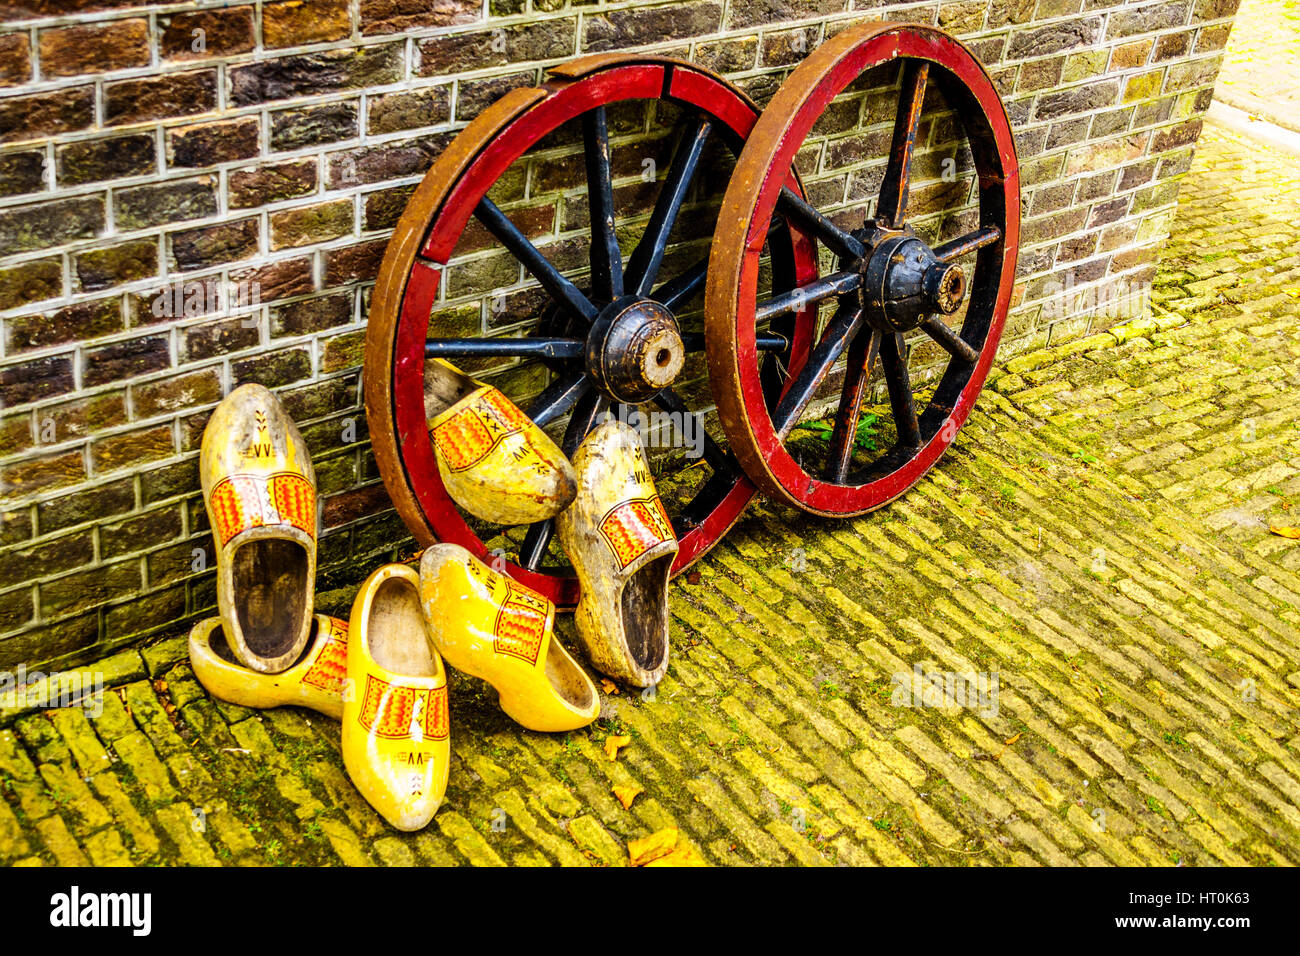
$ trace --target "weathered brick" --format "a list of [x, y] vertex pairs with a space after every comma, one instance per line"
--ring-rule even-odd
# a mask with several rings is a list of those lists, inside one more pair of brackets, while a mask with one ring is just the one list
[[91, 238], [101, 233], [105, 227], [105, 211], [103, 199], [99, 196], [48, 201], [33, 205], [10, 207], [0, 212], [0, 247], [10, 252], [28, 251], [49, 247], [78, 239]]
[[450, 134], [439, 134], [330, 154], [328, 158], [328, 175], [330, 188], [344, 188], [423, 173], [431, 167], [441, 149], [450, 140]]
[[135, 417], [141, 419], [206, 405], [219, 401], [222, 397], [220, 368], [207, 368], [166, 379], [132, 385], [130, 390]]
[[387, 244], [387, 240], [377, 240], [358, 245], [329, 250], [324, 253], [325, 263], [325, 281], [327, 285], [337, 285], [353, 282], [371, 280], [376, 277]]
[[260, 122], [255, 116], [232, 121], [202, 124], [174, 129], [168, 132], [169, 165], [176, 167], [201, 167], [256, 156], [259, 152]]
[[216, 85], [217, 75], [215, 69], [109, 82], [104, 87], [105, 111], [105, 125], [114, 126], [198, 114], [215, 110], [217, 103]]
[[[793, 20], [815, 19], [844, 10], [846, 6], [845, 0], [755, 0], [755, 2], [734, 5], [729, 12], [727, 27], [759, 26]], [[698, 33], [711, 32], [717, 24], [710, 11], [706, 11], [698, 25]], [[658, 8], [671, 14], [675, 7]], [[700, 4], [687, 4], [692, 7], [700, 7]]]
[[360, 0], [360, 14], [361, 32], [365, 35], [396, 33], [418, 28], [447, 26], [466, 23], [479, 19], [482, 5], [474, 0], [386, 0]]
[[97, 385], [158, 371], [169, 367], [171, 363], [169, 341], [166, 336], [147, 336], [92, 349], [86, 350], [83, 360], [82, 378], [85, 385]]
[[8, 347], [15, 351], [23, 351], [82, 339], [89, 340], [123, 330], [123, 322], [120, 302], [115, 299], [103, 299], [69, 306], [47, 315], [19, 316], [9, 321]]
[[245, 5], [222, 9], [181, 12], [169, 16], [161, 14], [158, 19], [160, 30], [159, 47], [162, 58], [172, 60], [201, 59], [230, 56], [251, 51], [255, 43], [252, 5]]
[[93, 86], [83, 86], [54, 92], [10, 97], [0, 99], [0, 140], [13, 141], [32, 139], [88, 128], [95, 123], [95, 92]]
[[417, 42], [419, 73], [423, 76], [443, 76], [463, 71], [530, 61], [553, 59], [571, 55], [575, 48], [577, 24], [574, 19], [550, 20], [503, 29], [429, 38]]
[[1189, 0], [1164, 0], [1144, 6], [1128, 8], [1111, 14], [1106, 33], [1106, 39], [1121, 38], [1179, 26], [1187, 22], [1191, 5]]
[[366, 193], [364, 207], [363, 230], [368, 231], [393, 229], [405, 208], [408, 200], [414, 190], [414, 186], [403, 186]]
[[277, 111], [271, 114], [271, 149], [279, 151], [291, 150], [354, 138], [358, 135], [358, 119], [359, 105], [357, 101], [344, 101], [297, 109]]
[[348, 324], [352, 321], [353, 309], [353, 300], [350, 292], [297, 301], [272, 310], [270, 317], [271, 333], [275, 336], [294, 336], [307, 334]]
[[1114, 104], [1118, 94], [1118, 82], [1113, 80], [1040, 95], [1034, 113], [1036, 119], [1052, 119], [1071, 114], [1095, 110]]
[[150, 238], [78, 253], [73, 260], [73, 272], [82, 291], [97, 291], [114, 285], [148, 278], [158, 273], [158, 244]]
[[314, 291], [312, 259], [308, 257], [281, 260], [255, 268], [231, 272], [231, 279], [250, 288], [260, 302], [268, 302], [308, 293]]
[[56, 297], [62, 293], [62, 263], [57, 259], [42, 259], [7, 268], [0, 269], [0, 310], [6, 310]]
[[310, 352], [303, 348], [287, 348], [231, 363], [232, 384], [236, 386], [251, 382], [262, 384], [269, 388], [277, 388], [309, 377], [312, 373], [312, 360]]
[[233, 104], [241, 106], [301, 96], [376, 86], [394, 82], [402, 76], [403, 50], [401, 43], [345, 50], [337, 50], [277, 58], [234, 68], [230, 71], [231, 97]]
[[153, 135], [139, 134], [76, 142], [56, 148], [56, 174], [60, 185], [74, 185], [149, 174], [157, 170], [156, 146]]
[[352, 33], [348, 0], [275, 0], [262, 5], [262, 31], [264, 45], [269, 48], [280, 48], [341, 39]]
[[[145, 463], [170, 456], [174, 451], [171, 425], [167, 424], [128, 432], [92, 441], [90, 448], [90, 457], [95, 474], [100, 475], [127, 468], [137, 468]], [[132, 593], [132, 589], [119, 591], [116, 596]]]
[[102, 605], [122, 595], [134, 593], [142, 585], [138, 562], [120, 562], [114, 564], [74, 573], [41, 585], [39, 589], [39, 603], [41, 614], [46, 617], [60, 617]]
[[1064, 51], [1096, 43], [1101, 34], [1103, 20], [1099, 17], [1085, 17], [1080, 19], [1064, 21], [1037, 28], [1017, 30], [1012, 35], [1007, 52], [1009, 58], [1018, 59], [1030, 56], [1035, 57]]
[[44, 76], [73, 76], [148, 65], [150, 59], [148, 22], [144, 17], [113, 21], [104, 25], [89, 24], [41, 30], [39, 37], [41, 69]]
[[[610, 11], [585, 18], [582, 45], [584, 50], [598, 51], [710, 33], [718, 30], [722, 15], [722, 4], [709, 1], [653, 7], [641, 7]], [[769, 22], [787, 18], [776, 11], [794, 0], [763, 0], [757, 3], [736, 6], [732, 11], [732, 25], [749, 25], [759, 22]], [[822, 0], [840, 5], [836, 0]]]
[[241, 316], [197, 324], [184, 329], [181, 360], [190, 362], [221, 356], [256, 346], [260, 337], [257, 327], [248, 323]]
[[31, 78], [31, 66], [30, 47], [27, 35], [23, 33], [0, 34], [0, 86], [15, 86], [25, 82]]
[[438, 125], [449, 121], [451, 117], [450, 86], [438, 86], [414, 91], [378, 95], [370, 98], [368, 105], [367, 131], [371, 134], [379, 134]]
[[174, 233], [171, 237], [171, 253], [177, 269], [187, 271], [236, 261], [256, 255], [259, 250], [260, 224], [256, 217], [232, 222], [225, 222], [203, 228]]
[[344, 199], [308, 206], [297, 207], [270, 214], [271, 248], [275, 250], [321, 242], [339, 238], [352, 232], [354, 213], [352, 199]]
[[231, 208], [241, 209], [263, 205], [307, 194], [315, 191], [317, 167], [315, 160], [307, 159], [270, 164], [248, 169], [235, 170], [228, 174], [228, 198]]
[[28, 151], [0, 156], [0, 195], [17, 195], [39, 191], [44, 188], [44, 169], [45, 159], [43, 151]]
[[196, 179], [175, 181], [153, 185], [145, 185], [117, 191], [115, 195], [115, 218], [118, 229], [136, 229], [152, 227], [168, 223], [211, 216], [217, 213], [216, 182], [210, 177], [201, 177]]
[[11, 407], [71, 391], [74, 383], [70, 358], [62, 356], [50, 356], [0, 368], [0, 384], [4, 391], [6, 405]]

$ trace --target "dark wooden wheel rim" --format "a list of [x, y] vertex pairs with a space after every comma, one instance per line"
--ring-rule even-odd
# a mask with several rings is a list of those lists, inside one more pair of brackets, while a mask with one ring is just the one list
[[[759, 110], [743, 93], [710, 72], [670, 58], [609, 54], [582, 58], [551, 70], [551, 79], [541, 87], [512, 91], [481, 113], [447, 148], [413, 194], [387, 248], [376, 285], [367, 333], [364, 378], [366, 411], [377, 463], [392, 501], [409, 529], [423, 547], [438, 541], [457, 542], [482, 558], [488, 550], [445, 491], [436, 467], [423, 409], [423, 374], [430, 313], [437, 294], [441, 270], [482, 198], [507, 168], [541, 138], [569, 120], [620, 100], [668, 98], [693, 108], [739, 144], [750, 134]], [[724, 476], [706, 516], [680, 533], [680, 550], [673, 568], [674, 575], [704, 554], [732, 526], [755, 490], [734, 462], [731, 477]], [[506, 562], [508, 573], [565, 608], [577, 604], [577, 579]], [[813, 246], [795, 235], [788, 238], [790, 284], [806, 282], [816, 271]], [[800, 322], [791, 337], [787, 360], [795, 364], [811, 342], [811, 325]], [[802, 196], [797, 178], [789, 174], [785, 183]]]
[[[786, 80], [751, 133], [724, 198], [718, 226], [735, 238], [713, 242], [705, 301], [707, 358], [715, 396], [730, 446], [753, 482], [767, 494], [809, 512], [829, 516], [858, 515], [890, 502], [916, 483], [942, 455], [968, 417], [993, 362], [1013, 290], [1019, 231], [1019, 178], [1012, 130], [999, 96], [983, 67], [960, 43], [937, 29], [906, 24], [877, 23], [844, 30], [812, 53]], [[762, 395], [755, 345], [755, 323], [762, 307], [755, 299], [759, 252], [754, 243], [766, 234], [780, 201], [790, 211], [781, 186], [805, 138], [829, 103], [865, 71], [895, 59], [927, 64], [923, 74], [937, 66], [963, 120], [979, 178], [980, 230], [994, 228], [964, 252], [979, 250], [967, 317], [960, 336], [979, 352], [974, 361], [951, 359], [929, 406], [919, 417], [914, 447], [896, 446], [862, 483], [830, 481], [809, 472], [788, 452]], [[859, 322], [860, 333], [848, 331], [836, 355], [848, 353], [850, 366], [870, 367], [877, 346], [883, 354], [899, 346], [901, 337], [880, 334], [866, 347], [867, 323]], [[888, 196], [891, 176], [887, 171], [880, 205], [895, 204], [900, 221], [907, 194]], [[817, 231], [806, 212], [800, 215], [809, 232], [836, 248], [831, 230]], [[792, 367], [786, 394], [797, 392], [798, 369]], [[903, 97], [906, 101], [910, 72], [904, 71]], [[966, 343], [939, 343], [952, 352]], [[846, 390], [841, 406], [854, 399]], [[895, 154], [901, 124], [895, 126]]]

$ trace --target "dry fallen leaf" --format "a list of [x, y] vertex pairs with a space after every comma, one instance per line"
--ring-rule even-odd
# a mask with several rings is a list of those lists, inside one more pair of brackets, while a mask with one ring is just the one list
[[606, 738], [604, 746], [604, 751], [610, 760], [616, 760], [618, 755], [619, 749], [625, 747], [631, 743], [631, 736], [621, 735], [612, 735]]
[[667, 854], [642, 865], [648, 867], [707, 867], [708, 865], [693, 847], [687, 843], [677, 847]]
[[625, 809], [630, 809], [636, 796], [644, 792], [642, 787], [635, 784], [623, 786], [612, 786], [612, 792]]
[[1005, 744], [1009, 746], [1014, 744], [1020, 739], [1024, 732], [1018, 732], [1009, 739], [1005, 740]]
[[1300, 528], [1285, 526], [1270, 526], [1269, 531], [1275, 535], [1290, 539], [1300, 539]]
[[615, 683], [608, 679], [602, 677], [601, 681], [601, 685], [604, 692], [609, 695], [617, 695], [619, 692], [619, 688]]
[[629, 865], [634, 866], [642, 866], [671, 852], [677, 843], [678, 833], [676, 827], [669, 827], [658, 831], [648, 836], [630, 841], [628, 845], [629, 857]]

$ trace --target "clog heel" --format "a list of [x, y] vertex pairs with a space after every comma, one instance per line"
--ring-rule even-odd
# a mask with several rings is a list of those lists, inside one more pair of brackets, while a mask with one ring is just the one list
[[349, 628], [347, 675], [350, 693], [344, 694], [341, 738], [344, 763], [355, 786], [378, 813], [399, 830], [412, 831], [426, 827], [442, 801], [448, 781], [450, 753], [450, 719], [446, 671], [429, 635], [420, 602], [418, 574], [406, 565], [390, 564], [377, 569], [363, 584], [354, 603]]
[[601, 700], [593, 682], [554, 636], [555, 607], [548, 599], [482, 563], [459, 545], [441, 542], [425, 550], [420, 567], [421, 600], [430, 626], [430, 634], [443, 658], [455, 669], [485, 680], [498, 690], [501, 709], [524, 728], [546, 732], [568, 731], [589, 725], [599, 714]]
[[235, 389], [215, 409], [205, 429], [201, 443], [200, 472], [203, 495], [216, 546], [218, 609], [231, 650], [242, 665], [261, 673], [279, 673], [299, 659], [311, 633], [316, 562], [316, 490], [314, 473], [306, 443], [276, 396], [262, 385], [248, 384]]
[[345, 685], [348, 623], [326, 615], [315, 615], [310, 642], [302, 657], [288, 669], [278, 674], [263, 674], [250, 670], [238, 662], [226, 639], [220, 617], [213, 617], [196, 623], [189, 634], [188, 644], [191, 666], [201, 685], [212, 695], [223, 701], [247, 707], [264, 709], [287, 705], [308, 707], [336, 720], [341, 718]]
[[483, 520], [508, 525], [526, 524], [554, 517], [572, 502], [576, 490], [572, 465], [552, 440], [496, 388], [477, 381], [444, 360], [434, 359], [425, 364], [425, 406], [439, 475], [449, 496], [461, 507]]
[[595, 668], [608, 676], [641, 687], [657, 685], [669, 665], [667, 579], [679, 547], [669, 519], [654, 486], [648, 462], [637, 433], [627, 425], [610, 419], [587, 435], [574, 459], [578, 488], [574, 504], [559, 516], [556, 523], [560, 541], [576, 572], [581, 590], [575, 617], [576, 630]]

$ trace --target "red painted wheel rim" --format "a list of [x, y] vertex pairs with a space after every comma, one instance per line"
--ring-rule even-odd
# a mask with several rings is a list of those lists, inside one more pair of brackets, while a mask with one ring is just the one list
[[[627, 100], [669, 98], [703, 112], [743, 141], [751, 132], [758, 110], [742, 94], [716, 77], [683, 64], [630, 61], [585, 76], [573, 83], [553, 82], [542, 88], [547, 95], [505, 124], [463, 170], [430, 220], [401, 292], [391, 370], [391, 405], [402, 476], [384, 476], [391, 493], [397, 480], [410, 490], [427, 527], [403, 514], [416, 537], [426, 546], [435, 540], [458, 543], [482, 558], [488, 549], [448, 495], [436, 467], [423, 404], [424, 347], [441, 277], [440, 263], [446, 264], [480, 200], [510, 166], [549, 132], [593, 108]], [[739, 473], [733, 486], [701, 522], [683, 535], [672, 573], [677, 574], [705, 553], [734, 523], [755, 491], [753, 485]], [[577, 604], [577, 578], [526, 568], [507, 560], [506, 571], [564, 608]], [[810, 244], [794, 241], [796, 281], [807, 281], [817, 270]], [[812, 329], [801, 325], [792, 350], [793, 362], [808, 344]], [[789, 183], [797, 189], [797, 180], [790, 176]]]
[[[943, 455], [969, 416], [993, 362], [1013, 292], [1019, 232], [1019, 180], [1012, 131], [996, 89], [978, 61], [955, 40], [936, 29], [899, 24], [872, 24], [837, 38], [847, 49], [815, 85], [802, 86], [794, 74], [785, 86], [801, 86], [797, 109], [781, 117], [788, 125], [765, 113], [745, 151], [762, 148], [760, 176], [743, 155], [723, 207], [743, 210], [745, 240], [740, 252], [721, 263], [718, 244], [710, 264], [710, 288], [706, 305], [711, 345], [717, 340], [712, 329], [728, 326], [734, 343], [734, 358], [720, 347], [709, 352], [711, 377], [726, 380], [739, 397], [732, 414], [722, 416], [733, 450], [747, 443], [764, 465], [755, 470], [756, 459], [741, 459], [757, 486], [806, 511], [829, 516], [859, 515], [890, 502], [916, 483]], [[987, 212], [986, 203], [1002, 205], [1002, 241], [982, 251], [976, 269], [996, 269], [996, 294], [980, 302], [989, 314], [976, 318], [988, 325], [979, 357], [942, 424], [925, 441], [920, 450], [898, 469], [861, 485], [836, 484], [807, 473], [778, 436], [761, 396], [755, 339], [756, 281], [760, 256], [753, 241], [766, 233], [779, 197], [783, 171], [788, 170], [811, 129], [831, 101], [865, 71], [898, 58], [924, 59], [941, 68], [969, 94], [980, 115], [963, 117], [968, 130], [983, 121], [994, 148], [977, 152], [977, 164], [997, 165], [998, 169], [979, 169], [981, 220]], [[725, 282], [728, 274], [735, 277], [735, 293], [731, 303], [713, 283]], [[745, 195], [740, 190], [742, 168], [759, 184]], [[951, 363], [938, 390], [952, 373]]]

